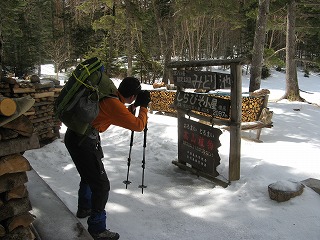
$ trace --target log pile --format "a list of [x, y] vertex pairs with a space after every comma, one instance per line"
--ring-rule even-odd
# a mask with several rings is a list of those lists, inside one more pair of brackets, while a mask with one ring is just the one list
[[[243, 96], [242, 101], [242, 122], [253, 122], [258, 120], [261, 113], [267, 92], [263, 91], [264, 94], [258, 94], [246, 96]], [[157, 90], [151, 90], [150, 92], [151, 98], [151, 102], [150, 107], [151, 111], [156, 111], [166, 113], [176, 113], [176, 111], [173, 107], [175, 97], [176, 93], [175, 91]], [[226, 99], [230, 99], [230, 96], [219, 96], [212, 94], [213, 96], [222, 98]], [[207, 114], [196, 112], [198, 114], [205, 115]]]
[[50, 142], [59, 137], [59, 130], [62, 123], [54, 117], [53, 108], [54, 100], [61, 90], [61, 87], [55, 82], [51, 80], [41, 80], [34, 75], [28, 80], [18, 80], [11, 78], [3, 78], [0, 82], [0, 97], [15, 98], [19, 98], [27, 96], [30, 96], [35, 99], [35, 104], [29, 111], [24, 114], [30, 119], [33, 125], [41, 143], [46, 143]]
[[[243, 96], [242, 99], [242, 122], [253, 122], [258, 120], [260, 115], [263, 108], [263, 107], [265, 96], [257, 96], [259, 97], [251, 96]], [[218, 96], [225, 99], [230, 99], [230, 96]]]
[[151, 101], [150, 108], [151, 111], [155, 111], [167, 113], [176, 113], [176, 111], [173, 107], [174, 102], [176, 93], [175, 91], [157, 90], [150, 90]]
[[32, 169], [28, 161], [21, 154], [12, 154], [0, 158], [0, 165], [1, 169], [0, 178], [0, 235], [1, 239], [33, 239], [35, 238], [31, 230], [31, 224], [35, 218], [29, 211], [32, 210], [32, 206], [28, 197], [28, 192], [25, 183], [28, 181], [26, 172]]
[[[5, 116], [0, 113], [0, 198], [0, 239], [6, 240], [17, 239], [22, 239], [27, 240], [36, 239], [32, 231], [32, 223], [36, 217], [29, 212], [32, 208], [28, 195], [28, 192], [25, 184], [28, 180], [26, 172], [31, 170], [31, 167], [28, 161], [22, 154], [22, 152], [31, 149], [39, 148], [39, 141], [37, 136], [34, 132], [33, 124], [28, 118], [21, 113], [27, 108], [21, 108], [19, 104], [15, 113], [10, 116]], [[29, 107], [31, 107], [34, 102], [33, 100]]]
[[244, 97], [242, 101], [242, 122], [252, 122], [258, 120], [259, 117], [262, 110], [263, 105], [264, 101], [264, 97], [260, 96], [262, 97]]

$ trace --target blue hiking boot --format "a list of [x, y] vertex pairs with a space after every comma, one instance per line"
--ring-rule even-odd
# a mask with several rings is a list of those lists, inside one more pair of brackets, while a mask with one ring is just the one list
[[118, 240], [120, 236], [119, 235], [119, 234], [115, 232], [111, 232], [111, 231], [106, 229], [106, 230], [102, 231], [104, 232], [98, 233], [90, 233], [94, 240]]

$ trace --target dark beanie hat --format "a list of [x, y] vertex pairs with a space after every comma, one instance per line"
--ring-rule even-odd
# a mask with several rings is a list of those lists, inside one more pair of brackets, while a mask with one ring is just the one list
[[141, 90], [141, 87], [140, 82], [137, 78], [131, 77], [127, 77], [123, 79], [118, 88], [118, 90], [123, 97], [127, 98], [133, 95], [137, 95]]

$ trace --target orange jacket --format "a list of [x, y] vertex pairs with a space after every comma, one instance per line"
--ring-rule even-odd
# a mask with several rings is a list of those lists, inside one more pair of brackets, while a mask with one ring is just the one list
[[134, 131], [142, 131], [146, 125], [147, 119], [147, 109], [141, 106], [138, 117], [134, 116], [126, 107], [124, 104], [124, 99], [122, 95], [118, 92], [118, 98], [106, 98], [100, 101], [100, 110], [98, 115], [92, 123], [93, 127], [99, 131], [99, 132], [103, 132], [107, 130], [110, 125], [115, 125]]

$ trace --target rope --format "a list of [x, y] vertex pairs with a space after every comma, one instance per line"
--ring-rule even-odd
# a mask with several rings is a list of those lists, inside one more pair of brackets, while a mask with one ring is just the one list
[[98, 90], [92, 86], [88, 84], [87, 84], [79, 79], [75, 74], [74, 71], [72, 74], [76, 80], [82, 84], [86, 87], [95, 91], [96, 90]]
[[86, 69], [86, 70], [88, 74], [89, 75], [90, 75], [90, 71], [88, 70], [87, 66], [80, 63], [81, 66]]

